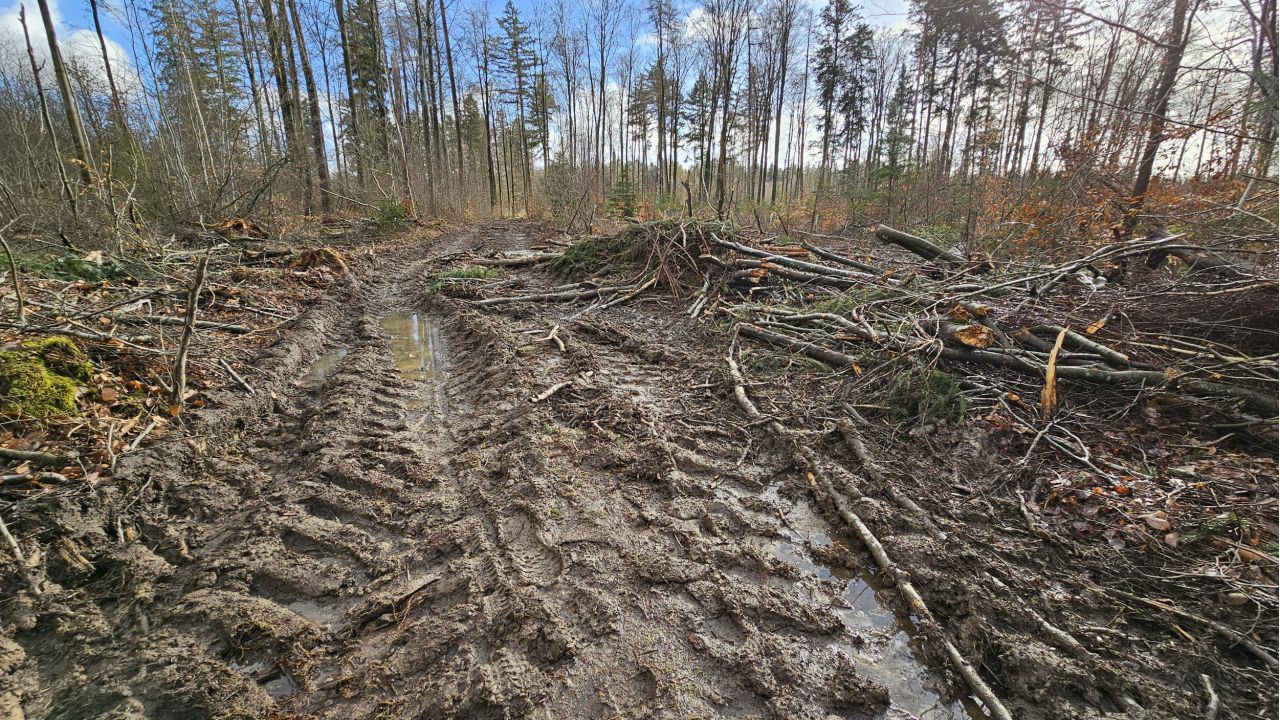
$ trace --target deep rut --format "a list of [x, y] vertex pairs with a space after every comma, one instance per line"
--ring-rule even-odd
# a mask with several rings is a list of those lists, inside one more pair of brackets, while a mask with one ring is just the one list
[[[883, 712], [889, 696], [864, 673], [901, 634], [896, 628], [858, 628], [840, 615], [853, 557], [794, 495], [777, 493], [785, 462], [732, 419], [732, 406], [706, 389], [715, 369], [691, 354], [604, 320], [566, 325], [569, 346], [563, 354], [525, 331], [551, 322], [519, 311], [505, 317], [480, 314], [454, 300], [429, 301], [425, 288], [436, 258], [483, 244], [490, 249], [523, 245], [518, 226], [497, 226], [444, 238], [429, 250], [399, 250], [336, 291], [259, 363], [260, 396], [211, 411], [188, 438], [167, 441], [127, 462], [119, 499], [147, 543], [123, 543], [68, 612], [78, 617], [61, 629], [39, 626], [18, 636], [41, 679], [49, 717], [269, 717], [359, 718], [518, 717], [852, 717]], [[893, 701], [943, 717], [962, 716], [922, 687]], [[821, 529], [803, 539], [789, 525], [807, 522]], [[533, 400], [564, 381], [571, 383], [543, 402]], [[57, 644], [80, 636], [79, 650]]]

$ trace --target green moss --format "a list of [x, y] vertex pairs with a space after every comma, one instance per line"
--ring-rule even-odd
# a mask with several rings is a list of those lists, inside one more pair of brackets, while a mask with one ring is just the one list
[[36, 355], [49, 371], [70, 379], [85, 383], [91, 379], [94, 367], [83, 351], [71, 340], [64, 336], [54, 335], [23, 342], [22, 347]]
[[22, 344], [22, 350], [0, 351], [0, 412], [13, 413], [33, 417], [71, 414], [76, 411], [76, 389], [78, 384], [87, 382], [92, 378], [93, 366], [84, 353], [74, 342], [63, 336], [48, 336], [27, 341]]
[[76, 408], [75, 396], [76, 384], [73, 380], [50, 371], [37, 357], [22, 352], [6, 351], [0, 353], [0, 412], [21, 414], [26, 416], [41, 417], [57, 414], [72, 414]]
[[501, 271], [497, 268], [470, 266], [462, 266], [449, 269], [431, 276], [427, 291], [428, 296], [432, 296], [454, 283], [472, 279], [493, 279], [501, 276]]

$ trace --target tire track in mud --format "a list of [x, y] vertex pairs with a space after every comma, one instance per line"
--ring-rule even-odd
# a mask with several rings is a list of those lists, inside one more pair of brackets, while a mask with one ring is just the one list
[[[430, 249], [399, 250], [337, 290], [260, 362], [260, 395], [211, 412], [186, 440], [167, 440], [122, 464], [123, 505], [137, 503], [132, 518], [148, 542], [125, 545], [67, 611], [84, 619], [61, 628], [38, 627], [18, 637], [39, 676], [47, 717], [297, 717], [320, 718], [555, 717], [855, 717], [883, 712], [888, 696], [866, 673], [897, 628], [855, 626], [841, 607], [859, 561], [779, 478], [789, 470], [754, 433], [735, 427], [731, 408], [705, 388], [713, 368], [634, 329], [595, 318], [566, 324], [566, 353], [531, 339], [530, 326], [545, 330], [559, 320], [536, 309], [484, 315], [455, 300], [427, 301], [426, 284], [440, 257], [480, 244], [496, 250], [523, 246], [522, 225], [497, 225], [440, 239]], [[921, 686], [912, 709], [934, 706], [935, 717], [963, 717]], [[540, 403], [533, 399], [562, 381], [572, 383]], [[67, 653], [68, 637], [81, 637], [82, 646]]]

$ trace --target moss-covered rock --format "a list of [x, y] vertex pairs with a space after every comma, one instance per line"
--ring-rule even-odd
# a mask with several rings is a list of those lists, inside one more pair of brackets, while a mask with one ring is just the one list
[[84, 383], [91, 379], [94, 367], [84, 352], [71, 340], [65, 336], [53, 335], [24, 342], [22, 347], [36, 355], [51, 372]]
[[25, 342], [20, 350], [0, 351], [0, 412], [36, 417], [74, 413], [76, 409], [76, 384], [88, 382], [92, 378], [93, 366], [84, 353], [75, 343], [63, 336], [50, 336]]

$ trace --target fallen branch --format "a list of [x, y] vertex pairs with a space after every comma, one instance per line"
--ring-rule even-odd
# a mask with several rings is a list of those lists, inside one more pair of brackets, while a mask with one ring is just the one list
[[561, 390], [573, 384], [573, 381], [566, 381], [555, 384], [551, 387], [537, 396], [531, 399], [531, 402], [536, 404], [545, 400]]
[[[185, 318], [159, 315], [118, 315], [113, 317], [122, 323], [140, 325], [151, 324], [174, 325], [183, 325], [189, 321]], [[193, 324], [195, 328], [204, 329], [220, 330], [236, 334], [247, 334], [253, 332], [252, 328], [244, 325], [201, 320], [194, 320]]]
[[546, 262], [561, 257], [561, 253], [541, 253], [510, 257], [484, 258], [473, 260], [476, 265], [495, 267], [519, 267], [530, 266]]
[[1225, 638], [1244, 647], [1268, 666], [1274, 668], [1278, 666], [1277, 658], [1272, 655], [1241, 633], [1216, 621], [1182, 610], [1174, 606], [1158, 601], [1140, 597], [1124, 591], [1112, 588], [1102, 588], [1105, 592], [1125, 601], [1144, 605], [1166, 612], [1186, 620], [1204, 625]]
[[[735, 398], [746, 415], [754, 422], [761, 423], [780, 439], [791, 440], [796, 455], [809, 470], [812, 478], [817, 479], [842, 518], [851, 526], [859, 539], [867, 548], [880, 568], [895, 579], [899, 591], [918, 618], [937, 627], [936, 620], [904, 571], [893, 562], [878, 539], [857, 514], [850, 509], [842, 496], [836, 492], [830, 481], [820, 469], [805, 445], [795, 440], [790, 431], [775, 419], [768, 418], [759, 411], [746, 393], [746, 383], [730, 349], [727, 360]], [[997, 720], [1012, 720], [1012, 716], [992, 690], [939, 627], [937, 634], [952, 665]]]
[[219, 361], [221, 365], [227, 372], [231, 378], [247, 392], [251, 396], [256, 395], [256, 391], [240, 374], [236, 372], [226, 360], [220, 358]]
[[212, 249], [198, 260], [188, 296], [185, 323], [183, 327], [179, 347], [172, 372], [173, 382], [170, 399], [170, 406], [180, 408], [185, 395], [186, 379], [186, 366], [190, 343], [195, 331], [197, 309], [201, 288], [203, 284]]
[[952, 265], [964, 264], [965, 260], [957, 251], [942, 248], [923, 238], [900, 231], [886, 225], [880, 225], [876, 228], [875, 235], [878, 239], [901, 247], [927, 260], [938, 261]]
[[599, 296], [605, 293], [617, 292], [634, 289], [628, 286], [614, 286], [608, 287], [593, 288], [584, 290], [575, 290], [516, 296], [498, 297], [476, 301], [472, 304], [478, 306], [489, 306], [517, 302], [545, 302], [574, 300]]
[[61, 467], [73, 464], [78, 460], [74, 455], [69, 456], [59, 455], [43, 452], [0, 448], [0, 458], [23, 462], [30, 462], [40, 465]]

